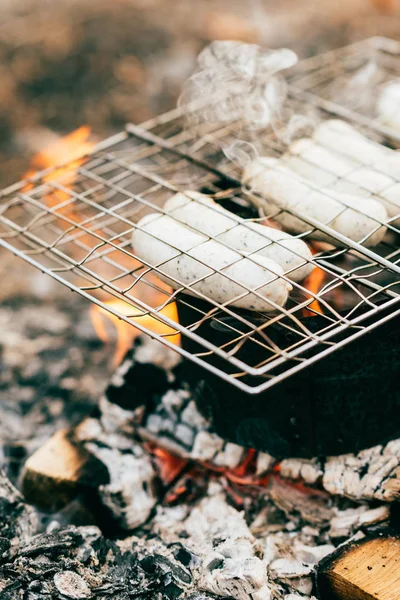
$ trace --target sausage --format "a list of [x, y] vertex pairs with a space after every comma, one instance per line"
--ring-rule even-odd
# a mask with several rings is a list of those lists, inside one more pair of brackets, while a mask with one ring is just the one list
[[367, 138], [347, 122], [339, 120], [329, 120], [320, 124], [315, 130], [313, 138], [318, 144], [337, 152], [343, 156], [348, 157], [357, 163], [374, 168], [376, 170], [393, 178], [396, 182], [400, 180], [400, 155], [394, 151], [382, 145]]
[[282, 157], [282, 162], [293, 171], [317, 184], [321, 187], [328, 187], [333, 190], [354, 195], [369, 196], [381, 203], [385, 208], [390, 218], [400, 214], [400, 183], [395, 183], [393, 178], [372, 168], [362, 165], [351, 159], [320, 145], [311, 139], [304, 138], [293, 143], [290, 147], [289, 152]]
[[[243, 257], [236, 252], [215, 241], [211, 240], [187, 227], [166, 215], [150, 214], [141, 219], [133, 233], [132, 240], [134, 250], [139, 259], [157, 269], [157, 274], [160, 279], [175, 289], [183, 288], [184, 293], [197, 296], [202, 295], [215, 302], [261, 312], [273, 312], [277, 305], [282, 306], [286, 303], [291, 285], [279, 276], [283, 274], [283, 269], [276, 263], [261, 256]], [[244, 288], [257, 291], [257, 294], [248, 291]], [[215, 270], [223, 271], [216, 274]]]
[[306, 278], [314, 268], [311, 251], [303, 241], [295, 238], [288, 233], [251, 221], [247, 221], [236, 216], [216, 203], [207, 195], [192, 191], [187, 191], [173, 196], [164, 204], [164, 210], [175, 219], [196, 230], [213, 237], [235, 250], [267, 258], [274, 261], [280, 265], [288, 278], [294, 281], [300, 281]]
[[[245, 168], [243, 176], [243, 183], [251, 189], [264, 197], [266, 210], [287, 230], [297, 233], [303, 233], [310, 230], [310, 224], [286, 212], [291, 210], [324, 224], [354, 241], [362, 243], [367, 246], [377, 245], [385, 235], [386, 227], [378, 225], [387, 221], [387, 214], [385, 208], [378, 202], [370, 198], [349, 195], [327, 190], [315, 190], [312, 183], [296, 174], [285, 166], [277, 159], [263, 157], [254, 160]], [[316, 229], [310, 235], [316, 239], [326, 241], [338, 245], [338, 240]], [[281, 208], [282, 212], [275, 215], [277, 208]]]

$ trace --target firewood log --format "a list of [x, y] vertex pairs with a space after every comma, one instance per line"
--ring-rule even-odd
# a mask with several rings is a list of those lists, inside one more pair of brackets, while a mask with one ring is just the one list
[[389, 533], [372, 538], [367, 538], [341, 547], [335, 552], [321, 561], [317, 569], [317, 587], [319, 597], [323, 600], [398, 600], [400, 596], [400, 535]]
[[102, 483], [104, 478], [104, 473], [101, 473], [101, 464], [82, 447], [71, 441], [71, 431], [64, 429], [55, 433], [45, 444], [29, 457], [25, 464], [23, 475], [23, 490], [25, 498], [31, 503], [38, 505], [41, 509], [53, 511], [61, 509], [74, 499], [79, 492], [85, 486], [85, 482], [92, 487]]

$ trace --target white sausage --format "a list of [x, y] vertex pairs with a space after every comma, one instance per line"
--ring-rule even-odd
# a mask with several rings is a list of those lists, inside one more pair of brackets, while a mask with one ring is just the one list
[[[274, 262], [262, 257], [243, 258], [236, 252], [188, 228], [166, 215], [151, 214], [140, 220], [133, 234], [132, 241], [135, 252], [138, 258], [156, 268], [158, 277], [175, 289], [191, 285], [193, 292], [186, 288], [183, 293], [198, 296], [195, 291], [218, 303], [228, 303], [232, 306], [263, 312], [271, 312], [276, 309], [271, 302], [282, 307], [286, 303], [291, 286], [283, 278], [275, 277], [283, 274], [282, 268]], [[258, 295], [248, 292], [245, 288], [257, 291]], [[219, 269], [224, 273], [215, 273]], [[184, 250], [188, 254], [181, 254]], [[196, 281], [204, 277], [201, 281]]]
[[315, 130], [313, 137], [316, 142], [349, 158], [360, 164], [371, 167], [380, 172], [390, 176], [397, 182], [400, 181], [400, 154], [380, 144], [369, 139], [348, 123], [340, 120], [329, 120], [320, 124]]
[[[374, 231], [380, 224], [386, 222], [388, 217], [384, 207], [373, 199], [354, 196], [323, 190], [315, 190], [311, 182], [295, 174], [276, 159], [266, 158], [258, 158], [250, 163], [244, 170], [243, 181], [251, 189], [263, 196], [265, 200], [266, 210], [272, 214], [280, 207], [284, 211], [273, 216], [286, 230], [301, 233], [308, 231], [311, 227], [304, 221], [288, 213], [284, 209], [295, 211], [320, 223], [327, 225], [339, 233], [357, 242], [361, 242], [367, 246], [377, 245], [382, 239], [387, 229], [383, 226]], [[338, 245], [337, 240], [317, 230], [312, 232], [312, 237]]]
[[173, 196], [164, 204], [164, 210], [174, 218], [198, 231], [213, 237], [232, 248], [241, 252], [252, 253], [251, 255], [263, 256], [278, 263], [284, 270], [287, 277], [295, 281], [300, 281], [307, 277], [314, 268], [311, 251], [303, 241], [295, 238], [285, 232], [237, 217], [216, 203], [207, 195], [192, 191], [187, 191]]
[[304, 138], [293, 143], [290, 147], [289, 152], [282, 157], [281, 161], [292, 170], [298, 174], [312, 181], [321, 187], [328, 187], [336, 191], [356, 195], [372, 197], [383, 205], [387, 211], [389, 217], [394, 217], [400, 213], [400, 183], [395, 183], [393, 178], [370, 167], [366, 167], [349, 158], [339, 154], [317, 143], [311, 139]]

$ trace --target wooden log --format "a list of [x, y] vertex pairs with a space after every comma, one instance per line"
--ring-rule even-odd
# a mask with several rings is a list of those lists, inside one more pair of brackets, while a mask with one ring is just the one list
[[318, 566], [316, 579], [318, 594], [322, 600], [398, 600], [400, 596], [400, 535], [388, 533], [372, 538], [366, 538], [360, 541], [343, 546], [334, 553], [322, 560]]
[[64, 429], [55, 433], [45, 444], [29, 457], [24, 466], [23, 479], [23, 493], [28, 502], [36, 505], [43, 510], [55, 511], [65, 507], [86, 486], [96, 486], [102, 483], [107, 483], [108, 477], [104, 472], [104, 467], [80, 445], [73, 443], [71, 430]]

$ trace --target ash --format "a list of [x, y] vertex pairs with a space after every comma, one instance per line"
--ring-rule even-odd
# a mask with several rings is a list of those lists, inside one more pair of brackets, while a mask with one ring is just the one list
[[72, 295], [54, 295], [51, 303], [43, 300], [37, 295], [27, 295], [27, 287], [41, 288], [42, 278], [28, 271], [28, 275], [21, 275], [27, 286], [8, 290], [3, 288], [1, 292], [0, 323], [1, 334], [0, 345], [0, 460], [13, 482], [17, 480], [21, 467], [27, 456], [41, 446], [55, 431], [78, 422], [93, 410], [106, 384], [109, 349], [101, 346], [90, 323], [87, 303]]
[[[400, 442], [395, 442], [351, 456], [309, 461], [287, 460], [280, 463], [266, 453], [257, 453], [220, 438], [196, 407], [176, 355], [148, 338], [139, 338], [117, 371], [109, 379], [107, 372], [109, 350], [98, 343], [80, 302], [54, 301], [51, 306], [38, 299], [2, 306], [0, 316], [4, 325], [1, 413], [2, 459], [4, 470], [0, 476], [0, 594], [3, 599], [103, 598], [151, 600], [203, 600], [220, 598], [240, 600], [291, 600], [313, 597], [313, 574], [319, 561], [341, 544], [385, 527], [392, 521], [394, 501], [398, 498]], [[31, 506], [17, 489], [22, 487], [35, 454], [55, 431], [68, 427], [68, 445], [87, 458], [88, 468], [80, 467], [63, 507], [58, 503], [56, 512], [46, 514]], [[52, 489], [41, 493], [52, 497], [58, 494], [61, 477], [55, 476]], [[36, 478], [30, 472], [29, 481], [34, 484]]]

